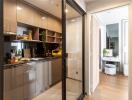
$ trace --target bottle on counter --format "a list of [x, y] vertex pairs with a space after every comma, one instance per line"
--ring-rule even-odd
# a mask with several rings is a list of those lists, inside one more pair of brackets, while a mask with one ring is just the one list
[[14, 64], [16, 59], [15, 54], [15, 50], [11, 49], [11, 64]]
[[32, 40], [32, 32], [33, 31], [29, 30], [28, 37], [29, 40]]
[[6, 54], [5, 61], [6, 64], [10, 64], [11, 62], [11, 54], [7, 52]]

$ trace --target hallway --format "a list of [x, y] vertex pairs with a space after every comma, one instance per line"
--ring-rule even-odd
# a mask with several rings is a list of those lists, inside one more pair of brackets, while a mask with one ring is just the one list
[[91, 97], [87, 97], [83, 100], [118, 100], [116, 99], [121, 100], [128, 100], [128, 78], [121, 75], [119, 75], [115, 77], [116, 76], [111, 76], [103, 74], [100, 74], [100, 80], [101, 78], [99, 86], [97, 88], [93, 94], [94, 95], [89, 96]]

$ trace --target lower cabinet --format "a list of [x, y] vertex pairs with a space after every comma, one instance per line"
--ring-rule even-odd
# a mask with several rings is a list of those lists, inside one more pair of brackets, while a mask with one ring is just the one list
[[55, 59], [51, 61], [40, 61], [32, 62], [15, 66], [11, 68], [7, 69], [4, 70], [4, 100], [31, 100], [38, 95], [47, 90], [50, 86], [51, 85], [53, 85], [58, 82], [61, 81], [61, 59]]
[[23, 65], [19, 65], [21, 66], [16, 66], [13, 70], [13, 80], [12, 78], [13, 82], [13, 100], [24, 100], [23, 96], [23, 92], [24, 78], [24, 72]]
[[40, 61], [36, 63], [36, 95], [39, 95], [40, 94], [49, 88], [49, 62], [47, 61], [44, 62]]
[[42, 62], [44, 61], [39, 61], [37, 62], [31, 62], [29, 63], [16, 66], [12, 67], [14, 68], [6, 69], [4, 71], [4, 100], [31, 100], [35, 97], [43, 92], [49, 88], [49, 63], [48, 61]]
[[24, 84], [23, 88], [25, 89], [23, 89], [24, 93], [24, 100], [32, 100], [32, 97], [33, 99], [36, 95], [36, 63], [35, 62], [31, 62], [31, 63], [24, 64], [23, 68], [24, 66]]
[[15, 100], [24, 100], [23, 95], [23, 91], [24, 87], [23, 89], [24, 82], [23, 78], [24, 79], [23, 75], [24, 77], [24, 71], [22, 67], [20, 65], [19, 67], [15, 67], [10, 69], [5, 69], [4, 72], [4, 100], [12, 100], [10, 99]]
[[4, 100], [11, 100], [9, 99], [13, 97], [13, 70], [11, 69], [5, 69], [4, 72]]
[[62, 59], [60, 58], [56, 59], [52, 59], [54, 60], [50, 61], [50, 64], [49, 69], [50, 67], [49, 71], [50, 75], [49, 74], [50, 78], [48, 79], [50, 79], [49, 83], [50, 81], [50, 86], [55, 85], [53, 84], [57, 84], [56, 83], [61, 81], [62, 71]]

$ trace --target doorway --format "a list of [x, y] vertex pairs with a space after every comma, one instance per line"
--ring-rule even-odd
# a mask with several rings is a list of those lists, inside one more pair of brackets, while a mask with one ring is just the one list
[[[105, 10], [91, 14], [91, 30], [90, 39], [91, 37], [90, 43], [91, 47], [90, 52], [91, 54], [90, 65], [93, 67], [89, 69], [92, 73], [91, 72], [90, 89], [91, 93], [94, 94], [97, 90], [98, 92], [98, 87], [100, 87], [105, 84], [110, 80], [116, 80], [112, 82], [114, 83], [112, 84], [122, 87], [124, 87], [118, 84], [121, 84], [117, 82], [119, 82], [120, 79], [124, 79], [125, 85], [125, 90], [119, 90], [124, 93], [122, 97], [122, 100], [124, 100], [124, 98], [127, 100], [128, 96], [128, 6], [126, 5], [127, 6], [123, 6]], [[108, 79], [104, 81], [104, 77]], [[107, 85], [111, 86], [108, 84], [107, 84]], [[100, 33], [101, 31], [101, 35]]]

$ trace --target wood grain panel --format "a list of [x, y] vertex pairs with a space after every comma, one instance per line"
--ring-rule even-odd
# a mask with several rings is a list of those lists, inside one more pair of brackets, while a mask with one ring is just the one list
[[60, 21], [50, 17], [48, 17], [48, 29], [54, 31], [62, 33], [60, 32], [62, 32], [61, 29], [61, 22]]
[[62, 59], [56, 59], [52, 61], [52, 66], [51, 70], [52, 76], [51, 74], [52, 80], [52, 85], [56, 84], [57, 82], [61, 81], [61, 75], [62, 77], [61, 73], [62, 67], [61, 63]]
[[16, 0], [4, 0], [4, 32], [12, 32], [16, 33], [16, 28], [17, 24], [16, 21], [17, 23], [16, 10]]
[[[61, 34], [61, 22], [59, 20], [49, 16], [39, 11], [33, 7], [20, 1], [18, 1], [17, 6], [22, 8], [20, 9], [22, 10], [17, 10], [17, 21], [23, 23], [31, 25], [42, 28], [51, 30], [52, 31], [60, 32]], [[44, 16], [44, 20], [43, 18]]]
[[33, 25], [34, 21], [33, 17], [34, 17], [33, 9], [29, 6], [19, 1], [17, 2], [17, 6], [21, 8], [21, 11], [19, 8], [17, 11], [17, 21], [23, 23], [31, 25]]

